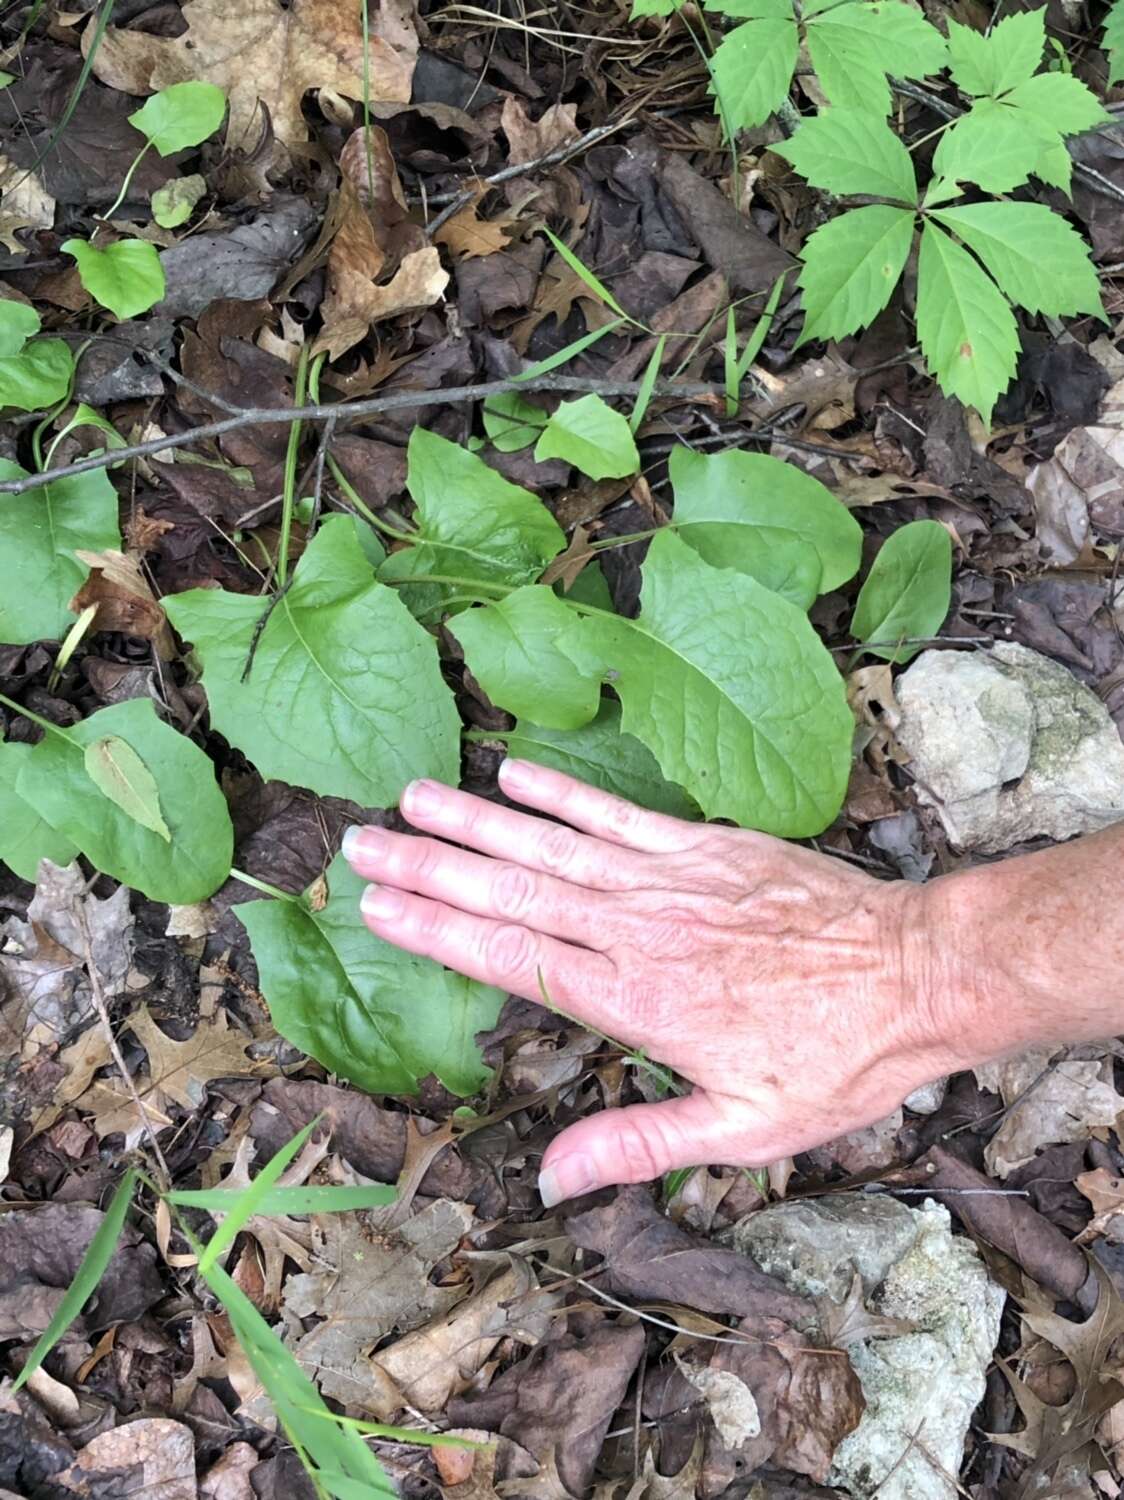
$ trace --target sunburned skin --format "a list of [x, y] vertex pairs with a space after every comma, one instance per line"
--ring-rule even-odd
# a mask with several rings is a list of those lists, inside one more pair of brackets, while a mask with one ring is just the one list
[[560, 1010], [668, 1066], [694, 1087], [680, 1098], [601, 1112], [563, 1130], [545, 1154], [539, 1188], [547, 1206], [597, 1187], [648, 1180], [676, 1167], [707, 1163], [760, 1166], [882, 1118], [922, 1082], [1035, 1042], [1089, 1039], [1120, 1029], [1124, 1016], [1124, 825], [1076, 843], [918, 884], [879, 881], [825, 855], [758, 833], [653, 814], [547, 768], [508, 759], [499, 780], [506, 797], [561, 821], [530, 816], [433, 782], [413, 782], [402, 796], [401, 812], [425, 838], [368, 827], [349, 830], [344, 854], [369, 885], [361, 901], [364, 920], [379, 938], [535, 1002], [547, 996]]

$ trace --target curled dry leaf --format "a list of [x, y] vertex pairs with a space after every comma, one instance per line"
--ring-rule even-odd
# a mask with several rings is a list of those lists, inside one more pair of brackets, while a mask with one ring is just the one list
[[44, 188], [38, 176], [21, 168], [6, 156], [0, 154], [0, 241], [12, 254], [23, 254], [27, 248], [16, 236], [23, 230], [50, 229], [54, 222], [56, 201]]
[[1124, 381], [1118, 381], [1106, 394], [1097, 424], [1072, 428], [1048, 459], [1030, 469], [1026, 483], [1035, 503], [1038, 542], [1052, 567], [1065, 567], [1074, 562], [1086, 551], [1096, 532], [1115, 538], [1124, 530]]
[[[108, 86], [141, 96], [176, 83], [199, 78], [222, 88], [229, 100], [227, 140], [232, 147], [250, 151], [264, 132], [264, 108], [276, 137], [284, 145], [300, 144], [308, 134], [301, 107], [305, 91], [323, 87], [357, 101], [363, 97], [363, 42], [360, 6], [349, 0], [245, 0], [233, 7], [222, 0], [187, 0], [182, 12], [187, 30], [171, 39], [109, 26], [94, 57], [93, 74]], [[370, 97], [373, 102], [408, 103], [418, 43], [408, 0], [386, 0], [370, 7]], [[88, 53], [96, 30], [92, 23], [83, 33], [83, 50]]]
[[1124, 1098], [1115, 1090], [1111, 1055], [1088, 1060], [1056, 1054], [1055, 1048], [1046, 1047], [978, 1067], [973, 1071], [981, 1087], [1000, 1094], [1008, 1112], [984, 1152], [988, 1171], [1001, 1178], [1033, 1158], [1044, 1145], [1088, 1139], [1096, 1128], [1113, 1125], [1124, 1106]]
[[502, 111], [500, 125], [509, 142], [509, 162], [515, 164], [531, 162], [578, 138], [581, 133], [576, 124], [576, 104], [554, 104], [549, 106], [537, 122], [531, 120], [522, 101], [512, 95], [505, 99]]
[[421, 311], [434, 305], [444, 293], [450, 278], [441, 266], [439, 251], [434, 247], [426, 247], [406, 255], [389, 283], [381, 286], [357, 269], [340, 276], [322, 305], [324, 328], [312, 348], [313, 355], [326, 351], [333, 361], [361, 340], [373, 324], [402, 314]]
[[118, 631], [123, 634], [151, 641], [161, 661], [171, 661], [176, 654], [173, 637], [163, 608], [156, 598], [135, 558], [114, 550], [100, 552], [79, 550], [75, 555], [91, 569], [90, 575], [67, 607], [76, 614], [93, 604], [97, 609], [92, 628], [97, 631]]
[[1103, 1167], [1078, 1175], [1074, 1184], [1089, 1201], [1093, 1209], [1093, 1217], [1078, 1237], [1077, 1243], [1088, 1243], [1101, 1237], [1113, 1244], [1124, 1244], [1124, 1178], [1115, 1176]]

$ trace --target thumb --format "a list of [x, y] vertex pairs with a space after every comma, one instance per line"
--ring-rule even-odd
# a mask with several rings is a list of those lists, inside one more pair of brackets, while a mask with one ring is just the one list
[[645, 1104], [607, 1110], [572, 1125], [551, 1143], [545, 1154], [539, 1178], [539, 1192], [545, 1208], [603, 1187], [649, 1181], [672, 1169], [720, 1162], [735, 1165], [757, 1166], [771, 1159], [768, 1148], [761, 1149], [765, 1136], [762, 1117], [743, 1101], [699, 1091], [657, 1104]]

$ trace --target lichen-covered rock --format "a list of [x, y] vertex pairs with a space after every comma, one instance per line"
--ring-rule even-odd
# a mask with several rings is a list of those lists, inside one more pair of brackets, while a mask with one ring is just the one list
[[960, 848], [997, 853], [1017, 843], [1043, 836], [1059, 840], [1099, 829], [1124, 818], [1124, 744], [1103, 703], [1066, 668], [1040, 654], [1013, 643], [1000, 643], [991, 652], [924, 652], [897, 681], [896, 692], [901, 711], [896, 736], [910, 757], [919, 800], [936, 808], [950, 840]]
[[771, 1207], [736, 1225], [731, 1237], [759, 1266], [786, 1281], [792, 1290], [813, 1294], [822, 1288], [839, 1303], [859, 1271], [871, 1311], [910, 1322], [913, 1331], [850, 1343], [847, 1352], [862, 1384], [868, 1407], [858, 1428], [838, 1445], [828, 1483], [864, 1500], [953, 1500], [971, 1414], [984, 1394], [986, 1375], [998, 1337], [1004, 1294], [990, 1279], [970, 1240], [952, 1235], [947, 1210], [931, 1201], [915, 1211], [894, 1200], [850, 1194]]

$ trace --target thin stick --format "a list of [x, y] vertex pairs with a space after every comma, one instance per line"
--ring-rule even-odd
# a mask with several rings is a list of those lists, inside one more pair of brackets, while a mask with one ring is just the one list
[[[183, 446], [252, 425], [288, 425], [295, 420], [312, 422], [353, 420], [396, 410], [484, 400], [499, 395], [545, 391], [635, 397], [641, 390], [641, 381], [608, 381], [582, 377], [545, 375], [527, 380], [512, 379], [425, 391], [402, 391], [350, 403], [272, 408], [243, 408], [239, 414], [180, 433], [174, 433], [83, 458], [75, 462], [20, 479], [0, 482], [0, 494], [19, 494], [60, 479]], [[664, 399], [694, 400], [701, 398], [725, 399], [722, 385], [706, 382], [659, 382], [653, 394]]]

